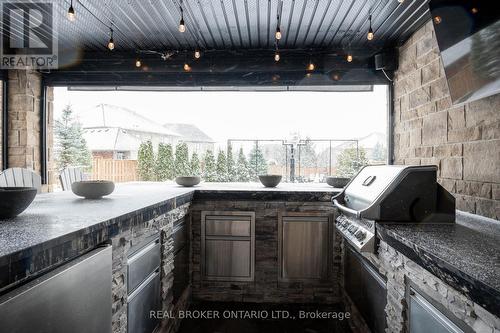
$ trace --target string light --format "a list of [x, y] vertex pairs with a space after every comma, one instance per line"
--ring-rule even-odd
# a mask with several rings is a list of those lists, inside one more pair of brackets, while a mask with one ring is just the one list
[[373, 30], [372, 27], [372, 18], [370, 13], [369, 18], [369, 28], [367, 36], [367, 38], [369, 41], [373, 40], [374, 36]]
[[72, 3], [73, 5], [73, 1], [71, 0], [70, 6], [68, 10], [67, 15], [68, 20], [72, 22], [75, 21], [76, 15], [75, 17], [75, 13]]
[[278, 42], [282, 37], [282, 34], [280, 29], [281, 17], [282, 6], [283, 4], [281, 0], [278, 4], [277, 10], [277, 14], [276, 19], [277, 20], [276, 25], [275, 38]]
[[187, 72], [191, 71], [191, 68], [189, 64], [188, 63], [184, 63], [183, 69], [185, 69], [183, 70]]
[[434, 23], [436, 24], [440, 24], [442, 22], [442, 18], [439, 16], [435, 16], [434, 19]]
[[353, 57], [352, 54], [348, 53], [346, 58], [347, 62], [352, 62], [353, 61]]
[[115, 48], [115, 44], [113, 38], [113, 30], [114, 29], [110, 28], [110, 38], [107, 46], [110, 51], [111, 51]]
[[280, 55], [278, 50], [277, 49], [274, 56], [274, 60], [277, 62], [281, 61], [280, 60]]
[[195, 59], [199, 59], [201, 57], [201, 53], [200, 51], [196, 49], [194, 53], [194, 55]]
[[186, 31], [185, 23], [184, 20], [183, 15], [182, 0], [180, 2], [180, 6], [181, 18], [179, 24], [179, 26], [178, 31], [182, 33]]
[[136, 58], [135, 65], [137, 68], [141, 67], [142, 64], [140, 59], [138, 58], [137, 60]]
[[308, 72], [309, 71], [313, 71], [315, 70], [315, 66], [314, 63], [313, 63], [310, 61], [307, 67]]
[[477, 7], [475, 7], [471, 8], [472, 15], [473, 14], [477, 14], [479, 10], [478, 9]]

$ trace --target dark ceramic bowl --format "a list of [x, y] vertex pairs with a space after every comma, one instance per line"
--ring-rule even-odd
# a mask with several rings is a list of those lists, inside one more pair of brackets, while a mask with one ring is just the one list
[[350, 180], [350, 178], [328, 176], [326, 179], [327, 184], [335, 188], [342, 188], [346, 186]]
[[31, 204], [35, 197], [37, 193], [37, 189], [33, 187], [0, 187], [0, 219], [12, 218], [20, 214]]
[[282, 178], [282, 176], [280, 175], [260, 175], [258, 176], [261, 183], [266, 187], [276, 187], [280, 182]]
[[200, 183], [201, 179], [199, 176], [179, 176], [175, 178], [175, 182], [179, 185], [186, 187], [191, 187], [196, 185]]
[[98, 199], [102, 197], [110, 194], [114, 191], [115, 187], [115, 183], [111, 181], [101, 180], [92, 180], [88, 181], [81, 181], [75, 182], [71, 184], [71, 189], [75, 195], [83, 197], [87, 199]]

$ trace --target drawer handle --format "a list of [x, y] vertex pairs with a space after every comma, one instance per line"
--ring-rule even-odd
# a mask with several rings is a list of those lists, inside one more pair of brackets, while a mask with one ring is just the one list
[[159, 275], [159, 267], [147, 278], [127, 297], [127, 301], [128, 303], [134, 298], [155, 278]]
[[150, 243], [136, 253], [130, 257], [128, 259], [128, 264], [130, 264], [134, 262], [143, 256], [154, 248], [159, 244], [159, 238], [154, 241]]

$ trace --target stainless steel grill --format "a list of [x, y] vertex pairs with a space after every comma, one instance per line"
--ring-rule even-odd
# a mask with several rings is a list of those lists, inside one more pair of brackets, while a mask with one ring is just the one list
[[455, 219], [455, 198], [437, 182], [437, 166], [407, 166], [391, 165], [389, 166], [368, 166], [363, 168], [351, 181], [342, 192], [332, 198], [333, 204], [341, 213], [337, 219], [336, 226], [339, 231], [359, 252], [374, 252], [376, 247], [376, 223], [453, 223]]

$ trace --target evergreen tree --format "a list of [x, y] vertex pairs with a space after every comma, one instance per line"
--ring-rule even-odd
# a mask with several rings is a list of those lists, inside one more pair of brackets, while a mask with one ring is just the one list
[[209, 182], [213, 182], [216, 181], [216, 173], [215, 158], [212, 151], [211, 150], [207, 150], [205, 155], [204, 162], [204, 168], [203, 172], [205, 181]]
[[218, 182], [224, 182], [228, 181], [228, 171], [226, 155], [223, 150], [219, 150], [218, 157], [217, 155], [216, 172], [216, 178]]
[[74, 118], [72, 109], [70, 105], [66, 105], [62, 112], [61, 117], [55, 121], [56, 149], [56, 158], [57, 164], [60, 169], [70, 166], [77, 166], [87, 168], [91, 168], [92, 160], [86, 141], [83, 136], [83, 130], [78, 122]]
[[315, 144], [308, 138], [306, 138], [306, 140], [305, 145], [301, 146], [300, 147], [300, 153], [301, 165], [304, 167], [317, 167], [318, 163], [318, 157], [315, 150]]
[[243, 148], [240, 148], [237, 161], [236, 164], [236, 181], [241, 182], [248, 182], [250, 179], [249, 166], [247, 160], [243, 151]]
[[174, 159], [172, 145], [168, 144], [160, 143], [158, 147], [158, 154], [155, 163], [155, 176], [158, 181], [163, 181], [173, 179], [174, 175]]
[[176, 145], [175, 158], [175, 176], [189, 176], [190, 174], [190, 169], [188, 148], [186, 143], [180, 143]]
[[229, 144], [227, 150], [227, 180], [231, 182], [233, 182], [237, 181], [236, 168], [233, 153], [231, 144]]
[[193, 152], [190, 163], [190, 169], [191, 175], [195, 176], [199, 176], [201, 174], [200, 163], [198, 156], [199, 155], [195, 152]]
[[259, 175], [267, 174], [267, 162], [260, 148], [256, 147], [253, 147], [250, 153], [249, 160], [249, 162], [250, 176], [252, 180], [258, 180], [258, 175]]
[[357, 150], [354, 148], [347, 148], [342, 151], [337, 158], [337, 162], [336, 167], [338, 176], [350, 178], [354, 176], [363, 166], [368, 165], [368, 160], [366, 156], [366, 152], [363, 148], [359, 148], [359, 158], [357, 155]]
[[384, 145], [379, 142], [377, 142], [374, 147], [372, 153], [372, 160], [377, 161], [386, 162], [387, 156], [387, 151]]
[[141, 143], [138, 152], [138, 171], [140, 179], [144, 181], [151, 181], [155, 180], [155, 174], [154, 176], [155, 166], [155, 159], [153, 149], [152, 142], [148, 140], [148, 141]]

